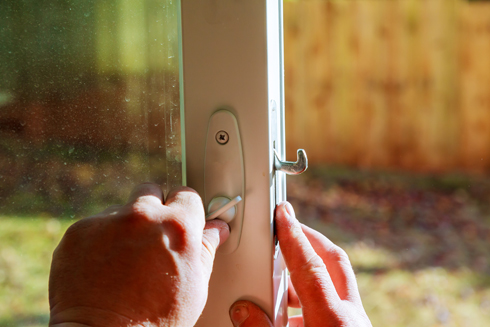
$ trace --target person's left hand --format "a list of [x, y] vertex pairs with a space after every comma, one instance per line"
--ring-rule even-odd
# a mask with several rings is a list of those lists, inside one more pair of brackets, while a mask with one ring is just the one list
[[106, 326], [194, 326], [201, 313], [207, 299], [209, 280], [217, 247], [227, 239], [229, 231], [227, 224], [219, 220], [205, 222], [203, 205], [199, 195], [191, 189], [183, 187], [170, 193], [164, 203], [161, 188], [154, 184], [142, 184], [135, 189], [126, 205], [112, 207], [97, 215], [78, 221], [68, 229], [53, 255], [49, 284], [49, 298], [51, 311], [50, 326]]

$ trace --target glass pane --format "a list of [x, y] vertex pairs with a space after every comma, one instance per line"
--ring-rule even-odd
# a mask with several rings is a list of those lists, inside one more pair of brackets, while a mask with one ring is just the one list
[[79, 218], [95, 213], [111, 204], [123, 204], [134, 184], [145, 181], [158, 182], [165, 190], [182, 183], [180, 131], [178, 10], [176, 2], [171, 0], [49, 0], [4, 0], [0, 4], [0, 125], [0, 326], [46, 325], [48, 313], [46, 284], [52, 250], [72, 218]]

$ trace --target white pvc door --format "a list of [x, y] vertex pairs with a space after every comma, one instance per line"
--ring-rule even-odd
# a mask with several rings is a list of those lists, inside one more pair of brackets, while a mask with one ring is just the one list
[[[276, 326], [287, 325], [286, 273], [282, 259], [274, 242], [273, 213], [276, 203], [285, 199], [285, 179], [282, 173], [274, 171], [274, 149], [281, 157], [284, 153], [282, 62], [282, 1], [268, 0], [231, 1], [227, 0], [182, 0], [183, 99], [185, 118], [185, 142], [187, 183], [201, 194], [206, 210], [212, 200], [217, 197], [234, 198], [241, 195], [242, 201], [236, 205], [237, 215], [230, 223], [231, 233], [229, 240], [218, 251], [210, 284], [209, 299], [198, 326], [230, 326], [228, 310], [235, 301], [245, 299], [253, 301], [265, 310]], [[223, 145], [218, 142], [224, 132], [229, 142]], [[230, 145], [235, 138], [240, 145]]]

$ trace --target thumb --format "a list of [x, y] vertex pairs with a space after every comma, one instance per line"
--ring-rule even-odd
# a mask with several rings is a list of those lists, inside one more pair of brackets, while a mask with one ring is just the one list
[[217, 248], [227, 240], [229, 236], [230, 232], [229, 227], [227, 223], [219, 219], [216, 219], [206, 222], [203, 232], [201, 258], [204, 270], [208, 281], [212, 271], [215, 255]]
[[231, 307], [229, 313], [234, 326], [237, 327], [273, 327], [273, 326], [266, 313], [263, 312], [258, 306], [251, 302], [242, 300], [234, 303]]

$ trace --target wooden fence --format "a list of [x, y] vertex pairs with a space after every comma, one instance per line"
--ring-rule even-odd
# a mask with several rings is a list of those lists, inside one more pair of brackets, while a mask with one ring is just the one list
[[490, 171], [490, 2], [458, 0], [326, 0], [285, 2], [285, 69], [287, 153], [293, 157], [297, 148], [305, 148], [312, 163], [348, 164], [361, 167], [406, 169], [420, 171]]

